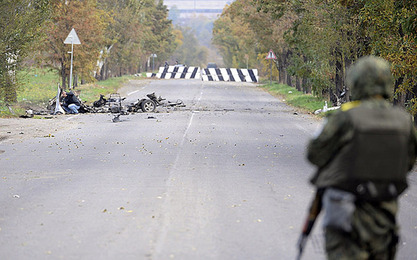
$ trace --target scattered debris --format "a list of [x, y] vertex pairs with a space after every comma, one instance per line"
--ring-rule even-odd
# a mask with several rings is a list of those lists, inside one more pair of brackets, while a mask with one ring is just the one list
[[15, 113], [10, 105], [6, 104], [6, 105], [8, 109], [11, 114], [15, 115]]
[[24, 118], [33, 118], [34, 114], [33, 110], [31, 109], [28, 110], [27, 109], [25, 115], [22, 115], [19, 117]]
[[110, 96], [106, 103], [110, 108], [110, 112], [113, 113], [121, 113], [123, 112], [122, 101], [126, 98], [122, 98], [119, 93], [112, 93], [114, 94], [110, 94]]
[[133, 103], [128, 106], [128, 111], [131, 112], [138, 112], [140, 108], [144, 113], [154, 112], [156, 107], [160, 106], [165, 107], [185, 107], [183, 101], [179, 99], [175, 102], [168, 101], [160, 96], [157, 98], [154, 92], [150, 94], [147, 94], [148, 99], [144, 98], [137, 101], [137, 102]]
[[105, 105], [107, 101], [104, 97], [104, 95], [100, 94], [100, 99], [98, 101], [94, 101], [93, 104], [94, 107], [100, 107]]
[[327, 101], [325, 101], [325, 106], [324, 104], [323, 109], [319, 109], [314, 112], [315, 115], [329, 111], [334, 110], [336, 110], [340, 108], [340, 106], [332, 107], [329, 108], [327, 104]]
[[120, 122], [120, 118], [119, 118], [121, 114], [119, 114], [115, 116], [112, 120], [114, 122]]
[[[112, 121], [115, 122], [120, 122], [120, 115], [126, 115], [130, 113], [143, 112], [150, 113], [155, 111], [156, 107], [160, 106], [165, 107], [186, 107], [182, 100], [179, 99], [175, 102], [168, 101], [160, 96], [158, 98], [155, 93], [147, 94], [147, 98], [138, 99], [137, 101], [123, 106], [122, 102], [127, 98], [121, 97], [119, 93], [113, 93], [108, 96], [110, 97], [106, 99], [104, 95], [100, 94], [100, 98], [96, 101], [93, 102], [92, 106], [87, 105], [80, 100], [81, 106], [79, 110], [80, 113], [109, 113], [116, 114]], [[28, 110], [25, 116], [21, 116], [26, 118], [30, 117], [34, 115], [41, 115], [54, 114], [56, 105], [56, 97], [54, 97], [48, 101], [47, 111], [40, 111]]]
[[156, 107], [156, 103], [152, 100], [143, 98], [144, 99], [139, 99], [135, 102], [128, 105], [128, 112], [138, 112], [140, 111], [148, 113], [149, 112], [154, 112]]

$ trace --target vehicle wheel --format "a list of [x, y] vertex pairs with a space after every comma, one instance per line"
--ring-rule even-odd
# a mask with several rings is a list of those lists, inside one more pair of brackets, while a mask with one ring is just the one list
[[143, 112], [152, 112], [154, 111], [156, 106], [154, 102], [151, 100], [146, 100], [141, 103], [141, 108]]

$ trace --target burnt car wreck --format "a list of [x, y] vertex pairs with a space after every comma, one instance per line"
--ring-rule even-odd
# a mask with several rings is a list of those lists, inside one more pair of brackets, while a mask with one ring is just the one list
[[185, 107], [183, 101], [178, 99], [176, 102], [171, 102], [161, 97], [156, 97], [155, 93], [145, 95], [149, 98], [147, 98], [139, 99], [139, 100], [135, 102], [128, 105], [128, 112], [138, 112], [141, 110], [146, 113], [153, 112], [155, 111], [156, 107], [162, 106], [163, 107]]
[[[123, 102], [126, 98], [121, 96], [119, 93], [112, 93], [106, 99], [104, 95], [100, 95], [99, 100], [93, 102], [92, 106], [87, 105], [81, 101], [81, 106], [79, 110], [80, 113], [109, 113], [125, 115], [131, 113], [138, 113], [143, 112], [148, 113], [155, 112], [157, 107], [171, 108], [178, 107], [186, 107], [182, 100], [179, 99], [175, 102], [168, 101], [160, 96], [158, 97], [153, 93], [145, 95], [147, 98], [138, 99], [138, 100], [132, 103], [127, 104], [123, 104]], [[52, 114], [55, 113], [56, 101], [56, 96], [50, 100], [47, 108]]]

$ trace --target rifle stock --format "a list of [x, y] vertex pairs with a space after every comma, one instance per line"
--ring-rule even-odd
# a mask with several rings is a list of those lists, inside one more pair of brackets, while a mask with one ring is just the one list
[[310, 234], [313, 228], [315, 222], [320, 213], [322, 206], [322, 197], [324, 190], [322, 189], [318, 189], [314, 198], [310, 206], [309, 212], [303, 227], [302, 232], [299, 239], [297, 244], [299, 252], [298, 253], [297, 260], [300, 260], [308, 237]]

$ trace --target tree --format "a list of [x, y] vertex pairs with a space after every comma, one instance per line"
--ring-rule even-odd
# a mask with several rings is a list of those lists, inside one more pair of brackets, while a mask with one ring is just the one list
[[220, 18], [214, 22], [213, 33], [213, 42], [219, 49], [221, 54], [222, 54], [225, 65], [229, 67], [245, 68], [250, 64], [255, 64], [257, 59], [258, 44], [259, 42], [254, 31], [250, 27], [250, 23], [247, 22], [247, 18], [244, 14], [252, 13], [254, 9], [251, 5], [246, 5], [248, 1], [236, 1], [226, 8], [224, 10]]
[[167, 6], [163, 5], [163, 1], [159, 1], [155, 6], [155, 1], [150, 0], [149, 8], [147, 13], [148, 17], [145, 21], [145, 25], [147, 25], [150, 29], [149, 33], [145, 39], [144, 47], [147, 54], [156, 53], [158, 54], [158, 59], [161, 64], [170, 57], [177, 47], [176, 43], [175, 34], [173, 34], [174, 29], [171, 20], [168, 20], [168, 11]]
[[141, 10], [142, 4], [138, 1], [100, 1], [100, 8], [112, 13], [112, 19], [106, 30], [106, 43], [103, 47], [101, 59], [103, 60], [103, 66], [99, 76], [100, 79], [105, 79], [110, 76], [120, 76], [129, 73], [135, 73], [138, 69], [139, 61], [143, 52], [142, 42], [144, 37], [144, 27], [141, 23], [142, 16]]
[[0, 98], [7, 103], [17, 101], [17, 91], [19, 83], [15, 73], [19, 68], [23, 59], [24, 59], [33, 47], [33, 45], [42, 35], [43, 25], [50, 12], [48, 0], [2, 0], [0, 3], [0, 87]]
[[359, 12], [362, 18], [362, 23], [367, 27], [367, 36], [371, 39], [370, 43], [371, 53], [387, 59], [392, 63], [392, 69], [396, 82], [395, 81], [394, 103], [408, 108], [412, 114], [417, 115], [417, 37], [416, 33], [417, 23], [417, 12], [416, 14], [417, 4], [415, 1], [406, 0], [396, 1], [393, 0], [389, 1], [373, 0], [365, 3]]
[[[361, 56], [372, 54], [383, 57], [392, 63], [392, 71], [395, 78], [395, 98], [394, 103], [405, 106], [414, 114], [417, 114], [417, 52], [417, 43], [416, 32], [417, 26], [416, 1], [408, 0], [370, 0], [366, 1], [348, 0], [314, 0], [274, 1], [252, 0], [260, 13], [267, 13], [273, 17], [280, 23], [285, 14], [292, 12], [298, 15], [290, 30], [286, 32], [286, 42], [292, 54], [290, 62], [283, 65], [293, 74], [308, 77], [316, 94], [331, 93], [330, 98], [343, 92], [345, 70], [353, 62]], [[268, 31], [264, 31], [269, 37]]]
[[102, 53], [101, 59], [102, 65], [99, 78], [103, 79], [109, 76], [118, 76], [130, 73], [131, 74], [139, 72], [144, 67], [146, 68], [147, 61], [151, 54], [157, 53], [159, 62], [166, 60], [173, 52], [177, 46], [176, 35], [173, 28], [172, 23], [168, 18], [168, 8], [164, 6], [162, 1], [146, 0], [127, 0], [123, 1], [99, 0], [99, 7], [104, 10], [112, 14], [112, 19], [106, 31], [107, 42], [101, 51]]
[[207, 57], [208, 51], [205, 46], [200, 46], [194, 32], [191, 28], [182, 27], [177, 29], [180, 30], [182, 42], [174, 53], [173, 56], [175, 60], [187, 65], [196, 66], [203, 66], [207, 61]]
[[107, 13], [97, 8], [96, 0], [51, 0], [52, 10], [52, 14], [51, 19], [48, 24], [48, 36], [43, 45], [41, 56], [44, 63], [53, 68], [59, 71], [62, 81], [63, 88], [66, 88], [70, 73], [70, 54], [71, 46], [63, 43], [73, 27], [81, 40], [81, 45], [74, 45], [74, 61], [73, 66], [75, 73], [80, 75], [85, 81], [89, 81], [93, 80], [93, 73], [100, 55], [100, 50], [105, 43], [104, 33], [109, 17]]
[[292, 48], [295, 54], [289, 64], [289, 69], [296, 75], [309, 78], [312, 89], [316, 95], [329, 94], [331, 101], [343, 91], [344, 68], [345, 60], [350, 54], [352, 49], [350, 45], [351, 41], [347, 39], [348, 35], [352, 33], [348, 24], [349, 18], [344, 8], [336, 1], [307, 0], [309, 1], [301, 1], [296, 5], [291, 7], [296, 10], [298, 18], [288, 34], [287, 41]]

